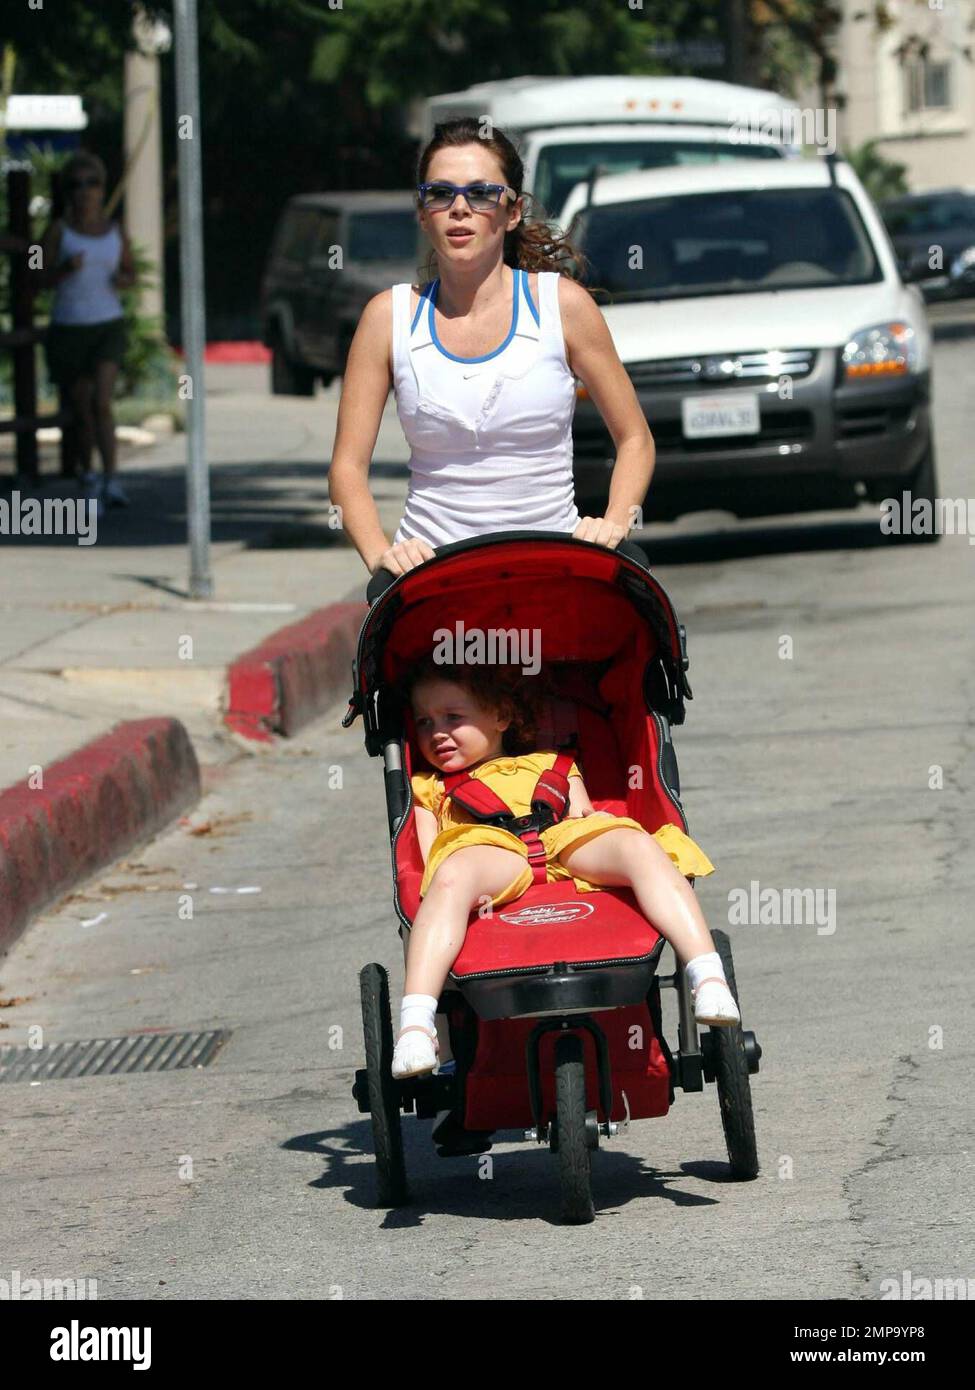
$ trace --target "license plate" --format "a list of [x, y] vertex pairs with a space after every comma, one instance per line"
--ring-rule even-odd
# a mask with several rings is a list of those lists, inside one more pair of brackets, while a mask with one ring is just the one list
[[760, 431], [759, 397], [755, 392], [727, 390], [712, 395], [684, 398], [682, 402], [682, 424], [684, 437], [688, 439], [756, 434]]

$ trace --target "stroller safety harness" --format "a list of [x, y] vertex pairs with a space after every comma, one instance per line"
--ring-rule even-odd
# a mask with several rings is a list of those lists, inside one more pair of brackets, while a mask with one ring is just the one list
[[552, 768], [542, 773], [535, 785], [531, 798], [532, 812], [527, 816], [515, 817], [509, 806], [487, 785], [464, 770], [444, 776], [445, 797], [451, 797], [477, 821], [509, 830], [525, 843], [534, 884], [546, 883], [546, 852], [539, 833], [566, 817], [569, 803], [568, 771], [574, 761], [571, 752], [559, 752]]

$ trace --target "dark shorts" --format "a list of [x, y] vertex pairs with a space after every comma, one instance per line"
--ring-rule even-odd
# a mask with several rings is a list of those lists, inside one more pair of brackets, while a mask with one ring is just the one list
[[93, 374], [98, 362], [109, 361], [121, 364], [126, 350], [127, 337], [124, 317], [92, 324], [72, 324], [50, 323], [45, 340], [45, 352], [50, 380], [66, 386], [83, 374]]

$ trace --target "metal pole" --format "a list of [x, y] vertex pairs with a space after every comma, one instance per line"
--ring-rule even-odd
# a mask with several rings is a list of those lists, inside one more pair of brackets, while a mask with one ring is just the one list
[[205, 447], [205, 390], [203, 360], [205, 325], [203, 259], [201, 125], [200, 121], [196, 0], [174, 0], [178, 151], [182, 338], [189, 385], [187, 421], [187, 511], [190, 560], [189, 594], [193, 599], [211, 597], [213, 590], [210, 562], [210, 512], [209, 481]]

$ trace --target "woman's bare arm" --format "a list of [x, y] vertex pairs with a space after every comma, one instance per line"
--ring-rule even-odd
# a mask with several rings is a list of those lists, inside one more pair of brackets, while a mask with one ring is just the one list
[[[562, 275], [557, 282], [568, 366], [585, 387], [604, 420], [614, 442], [616, 456], [604, 518], [585, 518], [575, 533], [579, 538], [613, 545], [627, 534], [645, 498], [655, 464], [655, 448], [651, 432], [630, 378], [622, 364], [602, 313], [584, 287]], [[604, 540], [603, 531], [623, 528], [613, 541]], [[587, 525], [592, 534], [582, 532]]]
[[39, 291], [57, 283], [66, 273], [65, 267], [58, 267], [62, 236], [62, 225], [58, 218], [49, 224], [41, 239], [41, 266], [32, 273], [32, 284], [35, 291]]
[[432, 548], [423, 541], [407, 541], [393, 548], [382, 528], [376, 504], [369, 487], [369, 469], [387, 397], [392, 385], [392, 290], [385, 290], [371, 299], [365, 306], [350, 347], [342, 387], [334, 447], [329, 472], [329, 500], [340, 509], [341, 525], [371, 573], [384, 566], [397, 575], [434, 556]]

